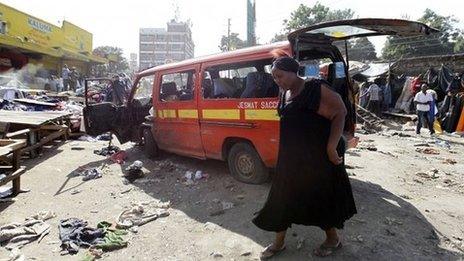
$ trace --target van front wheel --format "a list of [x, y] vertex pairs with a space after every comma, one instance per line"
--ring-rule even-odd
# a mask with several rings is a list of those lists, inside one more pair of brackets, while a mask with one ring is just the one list
[[256, 150], [250, 145], [246, 143], [238, 143], [233, 145], [228, 154], [228, 161], [229, 169], [233, 177], [238, 180], [245, 183], [254, 184], [261, 184], [267, 181], [269, 177], [269, 172], [260, 157]]

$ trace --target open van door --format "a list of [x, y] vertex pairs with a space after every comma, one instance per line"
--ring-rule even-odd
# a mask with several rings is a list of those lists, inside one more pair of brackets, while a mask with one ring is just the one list
[[298, 50], [296, 44], [301, 41], [310, 40], [318, 36], [322, 36], [327, 39], [333, 41], [347, 40], [360, 37], [364, 37], [384, 35], [413, 36], [424, 35], [428, 35], [432, 33], [438, 32], [438, 30], [430, 27], [423, 23], [407, 20], [389, 19], [365, 18], [361, 19], [341, 20], [322, 23], [317, 24], [291, 32], [288, 36], [288, 40], [292, 43], [294, 50]]
[[[129, 141], [140, 142], [142, 133], [142, 124], [145, 120], [145, 117], [149, 115], [149, 111], [152, 106], [152, 99], [153, 75], [141, 77], [136, 77], [135, 82], [131, 87], [130, 93], [127, 89], [123, 104], [115, 104], [114, 99], [108, 96], [116, 95], [111, 84], [112, 79], [106, 78], [85, 79], [85, 106], [83, 110], [85, 129], [88, 134], [94, 136], [102, 134], [107, 132], [111, 132], [115, 134], [121, 144]], [[102, 99], [92, 93], [92, 89], [89, 85], [92, 81], [101, 87], [106, 85], [106, 96]]]
[[[329, 65], [327, 79], [332, 89], [339, 93], [346, 106], [348, 113], [345, 122], [345, 126], [344, 130], [348, 137], [354, 137], [356, 118], [356, 112], [354, 95], [348, 73], [349, 62], [348, 53], [344, 59], [337, 47], [332, 44], [337, 41], [342, 41], [362, 37], [386, 35], [409, 36], [413, 36], [428, 35], [439, 31], [419, 22], [405, 20], [391, 19], [366, 18], [364, 19], [340, 20], [316, 24], [290, 33], [288, 39], [291, 45], [294, 57], [301, 63], [308, 59], [318, 59], [318, 57], [330, 57], [332, 67]], [[345, 51], [347, 52], [347, 45], [345, 41]], [[334, 75], [343, 75], [341, 76], [332, 76]], [[331, 76], [330, 71], [333, 71]]]
[[108, 95], [111, 95], [112, 91], [109, 91], [112, 87], [110, 78], [92, 78], [88, 79], [85, 79], [85, 106], [83, 110], [85, 129], [86, 133], [92, 136], [96, 136], [108, 132], [113, 132], [121, 143], [129, 141], [131, 137], [130, 130], [131, 125], [129, 120], [130, 116], [128, 111], [127, 104], [117, 105], [112, 102], [108, 101]]

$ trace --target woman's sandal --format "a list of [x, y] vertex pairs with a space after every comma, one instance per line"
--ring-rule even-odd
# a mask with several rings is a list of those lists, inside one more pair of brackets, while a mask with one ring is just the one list
[[284, 245], [279, 249], [273, 249], [272, 244], [268, 246], [261, 252], [260, 258], [261, 260], [265, 260], [269, 259], [279, 253], [285, 250], [286, 248], [286, 246]]
[[330, 246], [322, 244], [318, 247], [320, 248], [316, 248], [313, 252], [314, 255], [320, 257], [326, 257], [331, 255], [336, 251], [342, 248], [342, 244], [341, 241], [337, 241], [339, 242], [334, 246]]

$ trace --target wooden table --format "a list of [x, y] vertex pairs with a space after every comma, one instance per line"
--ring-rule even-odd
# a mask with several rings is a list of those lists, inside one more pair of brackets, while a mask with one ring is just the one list
[[[23, 153], [29, 153], [32, 158], [37, 156], [37, 150], [45, 144], [62, 136], [67, 140], [69, 125], [69, 117], [73, 114], [66, 112], [44, 111], [12, 111], [0, 110], [0, 121], [10, 123], [10, 128], [14, 131], [25, 129], [31, 129], [27, 136], [27, 146], [20, 151]], [[47, 135], [40, 137], [42, 133], [47, 133]]]
[[6, 139], [0, 139], [0, 158], [7, 158], [11, 153], [12, 155], [10, 163], [10, 166], [0, 166], [0, 169], [7, 171], [8, 175], [0, 180], [0, 186], [1, 186], [11, 181], [13, 182], [13, 196], [17, 195], [21, 191], [20, 186], [20, 176], [24, 173], [25, 167], [20, 167], [19, 162], [21, 153], [21, 149], [26, 146], [26, 142], [24, 140]]

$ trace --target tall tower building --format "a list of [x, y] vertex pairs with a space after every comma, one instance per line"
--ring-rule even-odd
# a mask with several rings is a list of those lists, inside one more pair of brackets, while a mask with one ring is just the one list
[[167, 23], [167, 28], [140, 28], [139, 33], [139, 68], [142, 70], [147, 68], [164, 64], [171, 62], [180, 61], [194, 57], [194, 45], [190, 26], [188, 23], [172, 20]]

